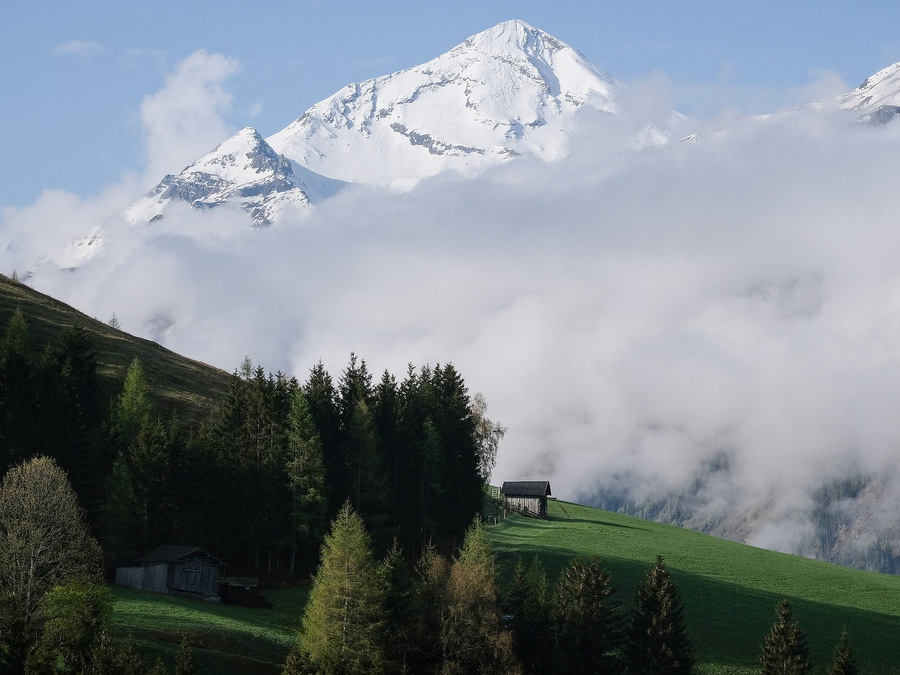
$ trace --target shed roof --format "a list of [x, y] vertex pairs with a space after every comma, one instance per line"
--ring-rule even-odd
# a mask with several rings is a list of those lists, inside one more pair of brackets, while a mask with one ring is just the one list
[[134, 564], [150, 564], [164, 562], [176, 562], [185, 558], [192, 557], [206, 557], [211, 559], [224, 566], [224, 563], [197, 546], [161, 545], [149, 553], [137, 559]]
[[507, 481], [502, 484], [500, 491], [501, 495], [512, 496], [544, 497], [552, 494], [549, 481]]

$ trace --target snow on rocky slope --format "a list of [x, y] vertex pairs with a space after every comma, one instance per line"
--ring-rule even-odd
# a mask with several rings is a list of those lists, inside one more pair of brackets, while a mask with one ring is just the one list
[[900, 112], [900, 63], [895, 63], [869, 77], [858, 87], [852, 91], [840, 97], [839, 104], [843, 109], [861, 112], [863, 121], [879, 124], [883, 124], [889, 121]]
[[271, 225], [274, 216], [287, 206], [306, 207], [335, 193], [341, 186], [340, 182], [325, 178], [300, 167], [296, 167], [282, 155], [278, 155], [254, 129], [246, 127], [186, 168], [177, 175], [167, 175], [156, 187], [126, 210], [126, 216], [130, 222], [150, 222], [162, 217], [166, 206], [174, 200], [181, 200], [196, 208], [211, 208], [225, 204], [242, 208], [248, 212], [255, 226]]
[[574, 124], [573, 113], [586, 104], [614, 115], [617, 86], [611, 77], [587, 61], [577, 50], [522, 21], [507, 21], [474, 36], [436, 59], [414, 68], [348, 86], [308, 110], [294, 122], [268, 139], [274, 149], [319, 173], [342, 180], [372, 184], [413, 181], [449, 168], [467, 172], [520, 155], [532, 155], [551, 161], [565, 156]]
[[573, 48], [522, 21], [507, 21], [476, 35], [428, 63], [393, 74], [350, 85], [311, 108], [283, 130], [264, 140], [252, 128], [245, 128], [180, 173], [168, 177], [126, 211], [131, 222], [148, 222], [160, 217], [172, 200], [183, 200], [198, 209], [228, 204], [248, 210], [256, 226], [271, 224], [287, 206], [301, 211], [337, 191], [343, 182], [405, 186], [448, 169], [470, 173], [517, 156], [535, 156], [548, 161], [564, 158], [575, 124], [574, 113], [584, 105], [615, 115], [617, 83]]

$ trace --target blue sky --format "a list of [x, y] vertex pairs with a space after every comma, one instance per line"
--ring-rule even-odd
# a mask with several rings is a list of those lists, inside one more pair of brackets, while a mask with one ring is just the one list
[[158, 0], [151, 3], [84, 1], [71, 4], [33, 0], [0, 11], [0, 92], [0, 207], [30, 205], [44, 189], [62, 189], [84, 197], [147, 168], [146, 130], [141, 117], [141, 101], [160, 90], [171, 70], [197, 49], [229, 57], [234, 73], [222, 79], [224, 101], [217, 111], [231, 131], [250, 124], [267, 136], [284, 127], [307, 108], [349, 83], [416, 65], [450, 49], [470, 35], [509, 18], [521, 18], [581, 50], [593, 62], [621, 81], [633, 82], [661, 74], [670, 85], [674, 107], [688, 114], [708, 118], [731, 108], [750, 113], [771, 111], [838, 87], [854, 88], [867, 76], [900, 59], [900, 4], [893, 2], [856, 3], [811, 1], [749, 3], [543, 0], [456, 2], [330, 2], [319, 0], [250, 3]]

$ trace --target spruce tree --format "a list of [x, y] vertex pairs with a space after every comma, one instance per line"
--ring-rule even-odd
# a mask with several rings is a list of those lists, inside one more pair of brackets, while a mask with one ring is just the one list
[[512, 586], [507, 596], [507, 608], [512, 616], [511, 624], [517, 655], [528, 673], [549, 673], [552, 665], [551, 597], [549, 591], [547, 576], [539, 557], [535, 556], [530, 566], [526, 566], [520, 559], [516, 565]]
[[828, 675], [856, 675], [860, 672], [859, 667], [853, 656], [853, 651], [846, 628], [842, 633], [833, 653], [833, 663]]
[[294, 574], [296, 567], [296, 555], [301, 541], [306, 542], [317, 549], [326, 527], [328, 502], [325, 468], [321, 442], [305, 395], [300, 388], [293, 392], [287, 423], [287, 449], [284, 466], [288, 484], [290, 525], [288, 538], [290, 554], [290, 573]]
[[36, 392], [36, 370], [31, 345], [29, 326], [22, 311], [17, 308], [10, 319], [0, 346], [0, 472], [4, 472], [13, 465], [25, 459], [35, 450], [40, 424], [35, 413], [39, 408]]
[[620, 667], [619, 650], [621, 646], [623, 619], [620, 612], [621, 602], [615, 600], [611, 577], [595, 557], [589, 560], [575, 559], [562, 571], [555, 595], [553, 613], [556, 636], [556, 663], [558, 671], [575, 674], [590, 674], [617, 673]]
[[762, 645], [762, 652], [759, 658], [762, 668], [763, 675], [804, 675], [812, 671], [808, 647], [805, 634], [795, 619], [790, 604], [784, 599], [779, 604], [776, 610], [777, 619]]
[[370, 542], [361, 519], [346, 502], [332, 525], [332, 530], [323, 543], [320, 564], [315, 576], [302, 623], [300, 644], [305, 655], [297, 663], [309, 662], [318, 674], [374, 674], [383, 672], [384, 591]]
[[637, 589], [635, 607], [631, 613], [624, 649], [627, 672], [637, 675], [669, 674], [680, 675], [693, 672], [694, 652], [689, 639], [684, 621], [684, 608], [677, 588], [660, 555], [655, 564]]

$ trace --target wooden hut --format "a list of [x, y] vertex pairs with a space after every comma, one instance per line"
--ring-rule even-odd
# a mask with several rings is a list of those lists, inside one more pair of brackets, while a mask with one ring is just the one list
[[220, 578], [224, 563], [198, 547], [186, 546], [163, 545], [128, 565], [119, 566], [116, 571], [115, 584], [141, 590], [208, 599], [218, 599]]
[[549, 481], [509, 481], [502, 484], [500, 492], [509, 508], [531, 517], [545, 518], [547, 514], [547, 500], [551, 493]]

